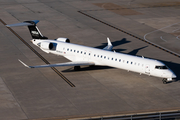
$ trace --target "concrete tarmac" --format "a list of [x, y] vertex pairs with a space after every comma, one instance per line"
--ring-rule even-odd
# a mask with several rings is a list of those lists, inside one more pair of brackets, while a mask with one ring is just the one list
[[[166, 64], [174, 71], [177, 76], [177, 80], [167, 84], [163, 84], [161, 78], [154, 77], [126, 71], [119, 69], [102, 66], [98, 66], [90, 67], [86, 66], [82, 67], [81, 71], [74, 71], [72, 67], [57, 67], [57, 70], [61, 72], [65, 77], [73, 83], [76, 87], [72, 87], [68, 84], [55, 72], [51, 68], [31, 69], [26, 68], [17, 60], [19, 59], [30, 65], [39, 65], [46, 64], [1, 22], [0, 25], [0, 78], [0, 119], [12, 120], [27, 119], [64, 119], [113, 115], [124, 114], [128, 114], [174, 110], [180, 110], [180, 86], [179, 88], [180, 70], [179, 57], [136, 38], [137, 37], [151, 42], [176, 53], [180, 55], [180, 24], [179, 20], [180, 16], [180, 3], [176, 0], [154, 0], [148, 1], [140, 0], [136, 1], [128, 0], [95, 0], [89, 0], [85, 1], [79, 0], [33, 0], [29, 1], [21, 0], [0, 0], [0, 19], [7, 24], [17, 23], [29, 20], [39, 20], [38, 27], [43, 35], [51, 39], [55, 39], [59, 37], [67, 37], [74, 43], [99, 48], [103, 48], [107, 42], [106, 38], [109, 37], [113, 44], [115, 52], [121, 52], [160, 60]], [[63, 57], [45, 53], [35, 46], [30, 42], [31, 38], [27, 27], [14, 27], [13, 30], [47, 60], [51, 63], [59, 63], [69, 61]], [[120, 31], [114, 28], [118, 28], [126, 32]]]

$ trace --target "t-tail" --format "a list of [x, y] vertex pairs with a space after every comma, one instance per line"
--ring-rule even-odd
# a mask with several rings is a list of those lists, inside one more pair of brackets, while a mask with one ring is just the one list
[[33, 39], [49, 39], [47, 37], [43, 36], [36, 25], [39, 21], [40, 20], [33, 20], [31, 21], [25, 21], [22, 23], [18, 23], [14, 24], [6, 25], [8, 27], [23, 26], [28, 26], [30, 33]]

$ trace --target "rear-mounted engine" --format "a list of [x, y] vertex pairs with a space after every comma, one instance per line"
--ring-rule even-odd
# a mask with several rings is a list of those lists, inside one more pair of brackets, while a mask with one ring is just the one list
[[45, 42], [41, 42], [41, 45], [40, 45], [42, 49], [49, 50], [55, 50], [57, 45], [57, 43], [53, 43], [44, 41]]
[[70, 43], [70, 40], [67, 38], [57, 38], [56, 40], [58, 41]]

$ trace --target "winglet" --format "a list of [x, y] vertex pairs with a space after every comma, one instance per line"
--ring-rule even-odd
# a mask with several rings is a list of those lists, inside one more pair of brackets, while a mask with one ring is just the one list
[[33, 68], [29, 66], [25, 64], [25, 63], [18, 59], [19, 61], [20, 63], [21, 61], [21, 65], [22, 63], [25, 67], [29, 68]]
[[109, 38], [107, 36], [107, 40], [108, 44], [105, 48], [102, 49], [109, 51], [111, 51], [113, 47]]
[[112, 46], [111, 42], [109, 38], [110, 37], [107, 37], [108, 45], [111, 46]]

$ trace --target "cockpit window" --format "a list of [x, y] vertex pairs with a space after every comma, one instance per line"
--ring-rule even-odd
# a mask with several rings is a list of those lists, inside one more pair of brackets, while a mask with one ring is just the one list
[[156, 69], [168, 69], [167, 66], [155, 66]]

